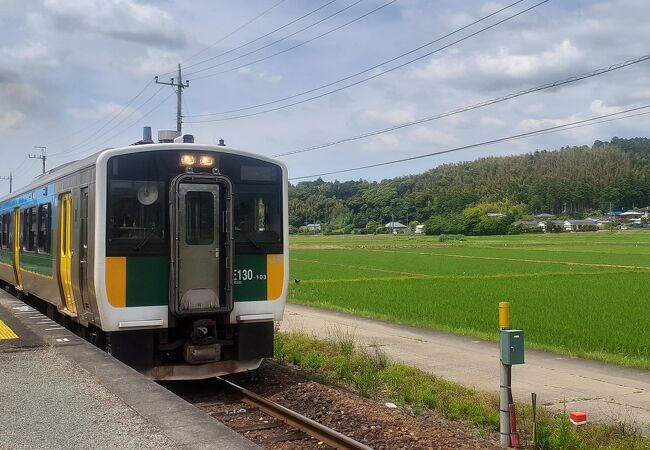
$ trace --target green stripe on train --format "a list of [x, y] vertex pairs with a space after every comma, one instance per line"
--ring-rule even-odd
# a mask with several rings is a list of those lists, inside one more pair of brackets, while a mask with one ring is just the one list
[[53, 255], [28, 253], [20, 253], [20, 265], [21, 269], [41, 275], [45, 276], [52, 277], [53, 273]]
[[254, 255], [235, 255], [234, 276], [234, 289], [233, 298], [235, 302], [240, 301], [261, 301], [267, 299], [267, 254], [256, 254]]
[[169, 260], [167, 256], [128, 256], [126, 259], [126, 307], [152, 306], [167, 305], [169, 301]]
[[7, 249], [0, 249], [0, 263], [8, 264], [13, 266], [13, 253], [11, 250]]

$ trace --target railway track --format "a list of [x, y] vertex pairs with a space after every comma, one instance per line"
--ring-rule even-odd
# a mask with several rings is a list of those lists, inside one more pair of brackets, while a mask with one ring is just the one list
[[353, 450], [370, 450], [370, 447], [296, 412], [242, 387], [222, 378], [216, 378], [229, 389], [237, 393], [244, 402], [256, 408], [274, 418], [279, 420], [336, 449]]

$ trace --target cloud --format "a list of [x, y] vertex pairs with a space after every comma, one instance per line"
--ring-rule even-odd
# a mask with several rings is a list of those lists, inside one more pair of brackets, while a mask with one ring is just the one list
[[69, 108], [68, 113], [76, 119], [86, 119], [95, 120], [109, 118], [124, 110], [123, 112], [124, 116], [129, 116], [136, 120], [143, 115], [131, 107], [125, 107], [114, 102], [106, 102], [104, 103], [96, 103], [92, 108]]
[[[25, 82], [21, 81], [10, 72], [0, 68], [0, 96], [3, 100], [0, 104], [0, 136], [16, 132], [29, 125], [37, 125], [47, 109], [47, 103], [42, 92], [35, 87]], [[39, 119], [30, 122], [30, 118]]]
[[395, 109], [393, 110], [384, 110], [380, 111], [376, 110], [365, 110], [360, 113], [357, 119], [358, 125], [367, 126], [375, 126], [396, 125], [404, 122], [413, 121], [415, 117], [412, 111], [408, 110]]
[[256, 71], [248, 67], [243, 67], [238, 69], [238, 74], [244, 78], [255, 79], [266, 82], [274, 84], [279, 83], [284, 78], [278, 74], [272, 74], [266, 71]]
[[582, 59], [582, 52], [568, 39], [564, 39], [550, 49], [533, 53], [513, 53], [508, 47], [503, 47], [494, 52], [479, 52], [468, 55], [454, 55], [452, 59], [448, 54], [432, 58], [425, 67], [411, 70], [410, 75], [413, 79], [418, 80], [442, 82], [472, 86], [480, 88], [490, 81], [494, 82], [498, 80], [502, 82], [524, 80], [534, 80], [559, 74], [575, 69]]
[[184, 32], [180, 29], [172, 15], [161, 9], [156, 5], [139, 3], [133, 0], [43, 0], [43, 10], [39, 19], [52, 24], [57, 30], [72, 33], [77, 31], [108, 36], [117, 39], [155, 46], [182, 47], [186, 40]]
[[456, 144], [460, 141], [457, 137], [447, 133], [430, 128], [424, 127], [418, 127], [411, 133], [411, 137], [415, 144], [430, 144], [449, 145]]
[[618, 107], [612, 106], [606, 106], [602, 100], [596, 98], [590, 105], [590, 111], [598, 115], [605, 115], [619, 112], [623, 109]]
[[24, 122], [25, 118], [25, 114], [20, 111], [8, 111], [6, 112], [0, 112], [0, 135], [7, 134], [17, 129]]
[[49, 68], [55, 68], [59, 66], [60, 62], [46, 46], [40, 42], [30, 42], [22, 46], [8, 47], [0, 49], [0, 53], [3, 57], [5, 63], [14, 67], [17, 65], [24, 67], [28, 66], [33, 69], [34, 66]]
[[146, 55], [145, 57], [136, 57], [131, 66], [131, 72], [138, 77], [148, 78], [165, 73], [170, 77], [175, 76], [166, 73], [174, 70], [181, 60], [181, 56], [177, 53], [162, 49], [154, 48], [147, 48]]

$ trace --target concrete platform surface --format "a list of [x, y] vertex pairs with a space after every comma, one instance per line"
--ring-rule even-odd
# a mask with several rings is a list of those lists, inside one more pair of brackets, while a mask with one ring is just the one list
[[[357, 343], [365, 346], [378, 344], [391, 360], [412, 365], [446, 379], [485, 391], [499, 392], [499, 343], [486, 341], [413, 327], [405, 326], [292, 304], [287, 304], [280, 331], [301, 331], [323, 338], [346, 334], [354, 337]], [[621, 421], [636, 425], [646, 435], [650, 434], [650, 372], [556, 354], [526, 349], [526, 364], [512, 367], [513, 395], [517, 401], [530, 403], [532, 391], [537, 393], [538, 402], [561, 413], [566, 407], [567, 411], [587, 411], [589, 419], [613, 423]]]
[[159, 385], [145, 377], [8, 294], [0, 289], [0, 418], [0, 449], [258, 449], [256, 445]]

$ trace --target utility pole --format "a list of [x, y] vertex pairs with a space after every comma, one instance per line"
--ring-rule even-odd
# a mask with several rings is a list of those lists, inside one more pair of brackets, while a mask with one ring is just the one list
[[9, 191], [11, 194], [12, 190], [12, 184], [13, 180], [12, 173], [11, 171], [10, 174], [7, 178], [7, 176], [0, 176], [0, 180], [8, 180], [9, 182]]
[[44, 146], [34, 146], [35, 149], [40, 149], [42, 154], [38, 155], [29, 154], [27, 158], [36, 159], [41, 159], [42, 161], [42, 173], [45, 174], [46, 170], [46, 158], [47, 160], [46, 151], [46, 147]]
[[182, 134], [182, 93], [183, 89], [189, 87], [189, 82], [187, 79], [184, 84], [182, 79], [181, 64], [178, 64], [178, 77], [176, 82], [172, 77], [169, 82], [162, 82], [158, 80], [158, 76], [155, 76], [155, 80], [156, 84], [170, 85], [174, 88], [177, 95], [177, 131]]

